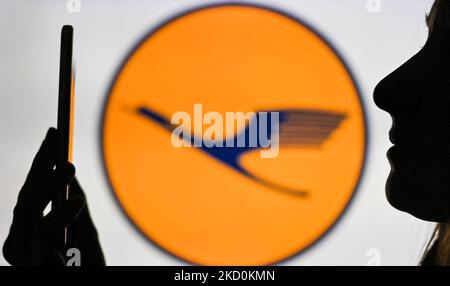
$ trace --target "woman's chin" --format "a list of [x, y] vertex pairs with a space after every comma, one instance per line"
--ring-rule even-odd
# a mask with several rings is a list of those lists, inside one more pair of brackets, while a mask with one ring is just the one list
[[[410, 214], [417, 218], [428, 221], [437, 222], [449, 222], [449, 215], [447, 205], [447, 201], [436, 195], [439, 191], [428, 185], [428, 188], [422, 187], [417, 176], [410, 175], [408, 180], [396, 170], [390, 172], [386, 185], [386, 197], [389, 203], [395, 208], [399, 210]], [[410, 179], [414, 177], [414, 181]]]

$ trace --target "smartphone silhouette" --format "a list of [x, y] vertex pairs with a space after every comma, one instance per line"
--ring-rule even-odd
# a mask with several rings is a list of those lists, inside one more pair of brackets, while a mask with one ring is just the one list
[[[72, 161], [72, 145], [73, 113], [74, 91], [74, 73], [72, 60], [73, 44], [73, 27], [68, 25], [64, 25], [61, 31], [60, 67], [59, 82], [58, 107], [57, 129], [58, 129], [60, 136], [60, 147], [57, 165], [61, 166], [66, 163]], [[67, 200], [69, 196], [69, 186], [66, 186], [65, 194], [63, 199]], [[67, 244], [67, 227], [64, 236], [64, 243]]]

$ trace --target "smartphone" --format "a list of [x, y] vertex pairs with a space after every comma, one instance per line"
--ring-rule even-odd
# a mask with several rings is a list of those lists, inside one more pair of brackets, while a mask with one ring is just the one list
[[[62, 26], [61, 35], [60, 62], [58, 106], [57, 128], [59, 132], [61, 140], [57, 166], [72, 161], [72, 146], [73, 124], [74, 83], [74, 70], [72, 58], [73, 46], [73, 27], [69, 25]], [[66, 186], [65, 194], [63, 199], [67, 200], [69, 197], [69, 186]], [[67, 244], [67, 227], [64, 234], [64, 244]]]

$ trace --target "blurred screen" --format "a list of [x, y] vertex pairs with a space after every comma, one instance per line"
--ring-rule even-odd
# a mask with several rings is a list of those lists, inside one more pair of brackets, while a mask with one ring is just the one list
[[[74, 26], [75, 91], [73, 149], [73, 160], [109, 265], [264, 264], [292, 265], [417, 265], [433, 226], [392, 208], [385, 199], [384, 186], [390, 169], [385, 154], [390, 145], [387, 135], [391, 125], [391, 118], [374, 105], [372, 95], [376, 83], [421, 49], [427, 37], [425, 19], [433, 0], [367, 0], [199, 1], [106, 1], [0, 1], [0, 159], [0, 178], [3, 190], [0, 194], [0, 241], [4, 241], [8, 232], [17, 195], [48, 127], [56, 126], [60, 36], [61, 26], [68, 24]], [[1, 256], [0, 265], [8, 264]]]

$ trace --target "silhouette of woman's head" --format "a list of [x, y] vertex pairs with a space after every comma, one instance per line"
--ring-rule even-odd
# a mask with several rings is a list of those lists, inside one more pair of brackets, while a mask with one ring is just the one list
[[429, 36], [425, 45], [419, 52], [404, 64], [381, 81], [375, 89], [374, 98], [376, 105], [391, 114], [393, 122], [389, 137], [394, 145], [388, 152], [387, 156], [391, 165], [391, 172], [387, 181], [386, 190], [387, 199], [395, 208], [409, 213], [423, 220], [450, 223], [450, 4], [448, 0], [436, 0], [426, 21], [429, 27]]

